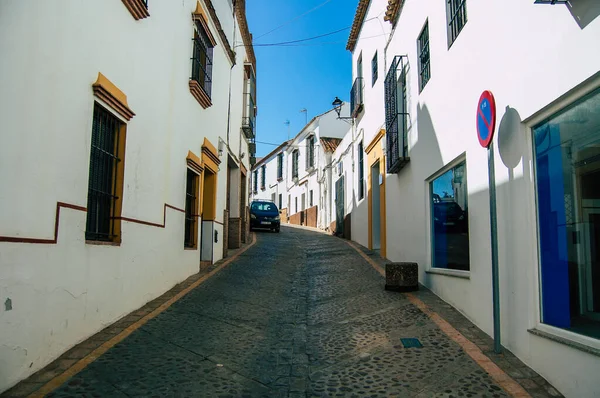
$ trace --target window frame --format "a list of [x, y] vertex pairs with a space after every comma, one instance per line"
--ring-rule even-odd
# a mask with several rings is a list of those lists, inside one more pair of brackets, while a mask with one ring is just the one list
[[299, 164], [298, 166], [299, 160], [299, 151], [298, 149], [294, 149], [292, 153], [292, 179], [296, 178], [296, 180], [299, 176]]
[[312, 134], [307, 137], [308, 146], [307, 144], [306, 149], [306, 170], [310, 170], [315, 167], [314, 157], [315, 153], [315, 138], [314, 134]]
[[374, 86], [377, 81], [378, 77], [378, 51], [376, 50], [373, 58], [372, 59], [372, 86]]
[[263, 192], [266, 188], [266, 165], [264, 164], [262, 165], [261, 166], [261, 183], [260, 187]]
[[258, 169], [255, 169], [253, 175], [253, 192], [255, 195], [258, 191]]
[[[447, 29], [448, 47], [449, 49], [456, 40], [464, 28], [468, 21], [467, 13], [466, 0], [446, 0]], [[453, 25], [457, 21], [461, 22], [464, 20], [461, 26], [455, 27], [460, 24]], [[465, 18], [458, 19], [460, 13]], [[454, 12], [452, 11], [454, 8]]]
[[[195, 81], [210, 100], [212, 91], [212, 74], [214, 63], [214, 49], [215, 45], [210, 38], [211, 37], [205, 26], [200, 20], [196, 20], [194, 24], [194, 35], [192, 39], [193, 47], [192, 56], [191, 60], [192, 64], [190, 79], [191, 81]], [[200, 51], [202, 51], [204, 55], [204, 59], [202, 61]], [[200, 72], [204, 73], [202, 80], [199, 79], [202, 77]], [[198, 65], [196, 70], [195, 64]]]
[[[417, 51], [419, 78], [419, 93], [421, 93], [431, 78], [431, 69], [430, 40], [428, 20], [427, 18], [418, 36], [417, 41]], [[426, 65], [424, 65], [422, 60], [426, 52], [427, 58]], [[427, 79], [423, 81], [423, 77], [425, 70], [427, 73]], [[426, 42], [423, 42], [423, 36], [426, 36]]]
[[[199, 198], [200, 195], [199, 190], [200, 175], [190, 168], [187, 168], [186, 175], [186, 194], [184, 224], [185, 225], [184, 232], [184, 249], [198, 249], [198, 220]], [[190, 180], [190, 175], [192, 175], [192, 187], [189, 186]]]
[[284, 156], [283, 152], [280, 152], [277, 156], [277, 180], [279, 181], [283, 180], [283, 166]]
[[313, 190], [310, 190], [309, 193], [309, 208], [312, 208], [313, 206], [314, 201], [313, 200]]
[[[85, 242], [103, 242], [121, 244], [121, 216], [123, 195], [126, 134], [127, 124], [107, 107], [98, 101], [94, 101], [92, 125], [92, 136], [90, 142], [90, 151], [88, 173], [87, 208], [85, 234]], [[105, 136], [102, 140], [100, 136], [95, 137], [95, 132], [102, 128], [97, 124], [103, 116], [105, 124], [110, 122], [114, 136], [112, 140], [113, 151], [109, 156], [113, 158], [114, 164], [110, 166], [108, 173], [110, 177], [106, 175], [102, 176], [105, 187], [110, 187], [110, 193], [99, 191], [98, 186], [92, 187], [93, 181], [98, 179], [97, 175], [103, 173], [99, 170], [93, 170], [95, 166], [105, 162], [101, 159], [101, 155], [108, 152], [103, 148], [94, 145], [95, 140], [98, 144], [107, 144]], [[98, 196], [101, 194], [110, 196], [110, 208], [104, 218], [103, 223], [107, 222], [106, 217], [108, 217], [108, 228], [106, 232], [99, 230], [103, 227], [98, 226], [98, 217], [94, 221], [94, 214], [98, 216], [98, 211], [91, 211], [93, 207], [100, 207]], [[92, 204], [96, 196], [96, 204]], [[97, 192], [94, 196], [91, 191]]]
[[358, 144], [358, 168], [359, 166], [358, 175], [358, 184], [359, 200], [363, 200], [365, 195], [364, 174], [364, 145], [362, 139]]
[[[467, 204], [469, 201], [468, 178], [468, 164], [465, 152], [447, 164], [425, 180], [427, 192], [427, 202], [428, 230], [427, 237], [428, 263], [425, 272], [431, 274], [438, 274], [466, 279], [470, 279], [471, 271], [473, 265], [471, 260], [472, 258], [472, 251], [471, 236], [469, 233], [469, 270], [459, 270], [435, 267], [435, 247], [434, 236], [435, 232], [434, 227], [433, 204], [433, 182], [447, 172], [464, 163], [465, 171], [464, 178], [467, 184]], [[468, 212], [467, 217], [468, 220]]]

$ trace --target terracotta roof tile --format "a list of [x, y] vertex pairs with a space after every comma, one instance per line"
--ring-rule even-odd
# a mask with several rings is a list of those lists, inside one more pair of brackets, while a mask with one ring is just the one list
[[342, 139], [336, 138], [326, 138], [324, 137], [319, 139], [323, 148], [325, 152], [332, 153], [336, 150], [340, 143], [341, 143]]
[[390, 21], [393, 25], [397, 19], [398, 14], [401, 7], [404, 1], [402, 0], [388, 0], [388, 4], [384, 19], [386, 21]]
[[347, 44], [346, 49], [350, 51], [354, 51], [357, 39], [363, 24], [369, 4], [370, 4], [370, 0], [359, 0], [353, 23], [351, 29], [349, 37]]

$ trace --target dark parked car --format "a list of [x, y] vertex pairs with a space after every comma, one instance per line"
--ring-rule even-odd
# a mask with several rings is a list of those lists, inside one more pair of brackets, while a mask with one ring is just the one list
[[451, 229], [461, 231], [466, 231], [467, 225], [466, 212], [456, 203], [452, 201], [445, 202], [441, 201], [433, 204], [434, 216], [434, 221], [437, 226], [446, 229]]
[[259, 228], [264, 228], [273, 230], [280, 233], [280, 217], [278, 208], [273, 202], [265, 201], [252, 201], [250, 208], [250, 229]]

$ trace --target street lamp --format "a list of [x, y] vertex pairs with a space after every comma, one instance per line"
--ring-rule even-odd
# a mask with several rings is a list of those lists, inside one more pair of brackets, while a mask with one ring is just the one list
[[332, 103], [333, 108], [336, 112], [338, 116], [338, 119], [345, 120], [351, 120], [353, 123], [354, 118], [351, 116], [349, 117], [341, 116], [341, 113], [344, 102], [341, 100], [336, 96], [333, 102]]

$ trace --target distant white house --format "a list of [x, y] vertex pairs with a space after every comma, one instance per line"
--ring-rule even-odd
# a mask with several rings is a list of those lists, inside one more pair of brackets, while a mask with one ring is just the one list
[[251, 182], [251, 200], [269, 200], [275, 203], [283, 214], [287, 214], [287, 209], [288, 205], [286, 192], [287, 192], [286, 177], [288, 171], [286, 161], [288, 155], [286, 151], [289, 143], [286, 141], [264, 157], [259, 159], [252, 169]]
[[[331, 192], [324, 180], [331, 182], [331, 178], [327, 178], [327, 174], [330, 170], [331, 156], [338, 143], [350, 131], [351, 126], [347, 121], [339, 119], [337, 114], [333, 109], [315, 117], [289, 142], [286, 151], [288, 155], [287, 164], [288, 170], [287, 179], [287, 197], [289, 222], [293, 224], [327, 228], [329, 218], [320, 215], [323, 207], [327, 209], [329, 202], [325, 200], [327, 192]], [[348, 116], [349, 104], [343, 104], [341, 111], [341, 116]]]

